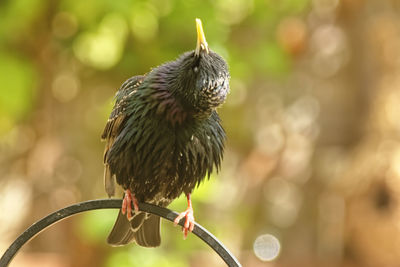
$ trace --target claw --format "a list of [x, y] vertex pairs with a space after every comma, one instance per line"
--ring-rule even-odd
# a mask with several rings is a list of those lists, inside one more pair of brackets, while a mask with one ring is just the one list
[[175, 226], [179, 223], [181, 219], [185, 218], [185, 222], [183, 228], [182, 226], [182, 231], [184, 235], [184, 239], [186, 239], [188, 235], [188, 232], [192, 232], [194, 228], [195, 224], [195, 220], [194, 218], [193, 211], [190, 194], [187, 194], [188, 203], [188, 207], [185, 211], [181, 213], [175, 218], [174, 223]]
[[139, 211], [138, 202], [133, 193], [128, 189], [127, 189], [124, 196], [121, 209], [122, 214], [126, 215], [128, 220], [131, 220], [132, 218], [132, 208], [131, 203], [133, 203], [134, 209], [136, 214]]

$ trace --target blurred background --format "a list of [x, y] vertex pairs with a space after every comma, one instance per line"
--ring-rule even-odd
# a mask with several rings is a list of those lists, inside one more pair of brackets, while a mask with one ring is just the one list
[[[396, 0], [219, 0], [212, 1], [176, 0], [44, 0], [7, 0], [0, 3], [0, 248], [1, 254], [21, 232], [34, 222], [55, 210], [80, 201], [104, 198], [101, 133], [113, 104], [113, 96], [123, 81], [131, 76], [148, 72], [152, 68], [196, 47], [195, 17], [201, 18], [210, 48], [221, 54], [231, 66], [231, 92], [220, 112], [228, 137], [222, 170], [193, 193], [196, 220], [212, 232], [247, 266], [400, 266], [400, 29], [400, 2]], [[81, 213], [59, 223], [41, 234], [23, 248], [10, 266], [49, 266], [55, 267], [110, 266], [225, 266], [212, 250], [192, 235], [184, 242], [180, 230], [163, 221], [161, 248], [145, 249], [134, 245], [118, 248], [107, 247], [105, 240], [118, 210]], [[187, 207], [182, 196], [169, 207], [180, 212]]]

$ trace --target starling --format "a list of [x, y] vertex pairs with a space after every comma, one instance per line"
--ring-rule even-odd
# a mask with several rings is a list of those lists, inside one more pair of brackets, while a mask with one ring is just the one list
[[106, 141], [104, 156], [105, 169], [104, 173], [105, 189], [110, 197], [114, 195], [114, 179], [125, 191], [123, 203], [114, 226], [106, 241], [113, 246], [124, 245], [134, 241], [139, 245], [146, 247], [155, 247], [160, 245], [160, 220], [158, 216], [141, 212], [138, 207], [138, 202], [145, 202], [165, 207], [184, 192], [188, 202], [188, 208], [175, 219], [175, 226], [183, 217], [185, 221], [183, 229], [184, 237], [194, 229], [194, 219], [191, 201], [191, 192], [205, 177], [209, 177], [214, 168], [218, 171], [220, 167], [224, 149], [225, 133], [216, 110], [225, 100], [229, 90], [229, 73], [227, 64], [221, 56], [209, 49], [203, 31], [201, 21], [196, 18], [197, 45], [195, 50], [184, 53], [175, 60], [158, 66], [145, 75], [135, 76], [127, 80], [116, 93], [115, 103], [101, 138]]

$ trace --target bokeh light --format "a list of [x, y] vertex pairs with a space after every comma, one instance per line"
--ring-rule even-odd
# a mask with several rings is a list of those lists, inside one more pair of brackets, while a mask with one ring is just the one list
[[73, 14], [66, 12], [58, 12], [54, 17], [52, 23], [52, 29], [55, 36], [59, 38], [64, 39], [71, 37], [77, 32], [78, 28], [78, 23], [77, 19]]
[[279, 240], [274, 236], [270, 234], [263, 234], [265, 235], [258, 236], [253, 245], [253, 249], [256, 256], [263, 261], [271, 261], [278, 257], [281, 247]]
[[87, 32], [81, 33], [77, 38], [74, 44], [74, 51], [76, 56], [84, 63], [96, 68], [103, 69], [108, 69], [115, 65], [121, 59], [127, 34], [127, 24], [124, 18], [118, 14], [109, 14], [103, 18], [97, 30], [98, 31]]
[[132, 12], [131, 23], [131, 30], [135, 37], [142, 41], [148, 41], [154, 38], [158, 31], [158, 21], [153, 6], [139, 5], [135, 6]]
[[52, 84], [52, 89], [53, 95], [58, 101], [63, 102], [68, 102], [75, 98], [77, 95], [79, 91], [80, 87], [80, 83], [78, 78], [72, 73], [60, 73], [55, 79]]

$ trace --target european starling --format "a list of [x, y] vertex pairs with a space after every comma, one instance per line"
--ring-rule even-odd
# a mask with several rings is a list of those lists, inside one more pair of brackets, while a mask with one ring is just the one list
[[101, 137], [106, 141], [104, 157], [105, 170], [104, 175], [105, 189], [110, 197], [114, 194], [114, 178], [125, 191], [122, 207], [107, 241], [112, 245], [124, 245], [134, 241], [139, 245], [146, 247], [160, 246], [160, 217], [139, 211], [137, 202], [146, 202], [165, 207], [184, 192], [187, 197], [189, 207], [176, 218], [175, 224], [185, 217], [184, 237], [194, 228], [194, 219], [191, 201], [191, 192], [205, 177], [209, 177], [214, 168], [219, 170], [223, 154], [225, 135], [216, 108], [224, 102], [229, 91], [229, 73], [227, 64], [221, 56], [209, 49], [203, 31], [201, 21], [196, 18], [197, 38], [197, 45], [195, 50], [184, 53], [175, 60], [154, 68], [147, 74], [130, 78], [124, 83], [116, 94], [116, 102]]

